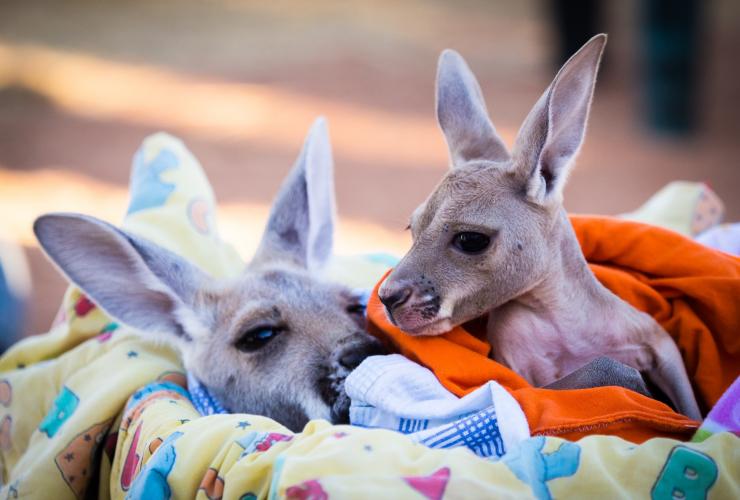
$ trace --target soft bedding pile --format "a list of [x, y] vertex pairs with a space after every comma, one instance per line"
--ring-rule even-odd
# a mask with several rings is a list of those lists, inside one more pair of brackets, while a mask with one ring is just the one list
[[[638, 445], [614, 436], [593, 435], [574, 442], [542, 435], [530, 437], [532, 418], [528, 408], [516, 408], [516, 392], [490, 388], [460, 415], [461, 403], [430, 385], [423, 393], [446, 402], [447, 415], [441, 410], [425, 424], [401, 422], [372, 387], [359, 378], [356, 387], [365, 398], [366, 410], [354, 405], [356, 421], [368, 425], [401, 426], [408, 436], [395, 431], [331, 425], [322, 421], [311, 422], [297, 435], [265, 417], [240, 414], [201, 415], [204, 394], [191, 395], [182, 367], [175, 352], [142, 340], [124, 327], [114, 323], [75, 289], [68, 290], [54, 326], [47, 334], [30, 338], [10, 349], [0, 360], [0, 470], [2, 477], [1, 497], [108, 498], [313, 498], [381, 497], [392, 498], [521, 497], [549, 498], [571, 496], [645, 497], [740, 498], [740, 439], [732, 433], [738, 431], [738, 387], [726, 395], [700, 433], [701, 443], [656, 438]], [[214, 198], [199, 165], [179, 141], [162, 134], [146, 140], [135, 159], [132, 180], [132, 200], [124, 227], [186, 257], [217, 277], [240, 272], [243, 262], [217, 235]], [[415, 433], [436, 429], [458, 430], [456, 421], [486, 410], [488, 425], [462, 427], [460, 447], [433, 450]], [[335, 268], [335, 273], [372, 286], [385, 269], [366, 259], [357, 259]], [[726, 386], [731, 375], [722, 365], [725, 354], [718, 352], [715, 358], [720, 363], [718, 380], [698, 380], [705, 405], [716, 403], [721, 394], [712, 384]], [[493, 423], [501, 435], [499, 451], [476, 455], [475, 441], [491, 435]], [[370, 367], [382, 376], [394, 367], [385, 361]], [[430, 362], [429, 366], [453, 394], [449, 381]], [[737, 329], [726, 349], [736, 357]], [[396, 396], [419, 394], [413, 391], [399, 391]], [[482, 384], [468, 384], [465, 393]], [[687, 422], [687, 430], [694, 431], [695, 423]]]
[[[594, 274], [610, 290], [637, 308], [652, 315], [678, 344], [701, 407], [707, 412], [740, 374], [740, 259], [697, 243], [671, 231], [634, 222], [604, 217], [571, 216], [571, 221], [584, 253]], [[526, 414], [533, 434], [553, 435], [574, 439], [598, 432], [618, 436], [637, 442], [657, 436], [687, 439], [699, 425], [657, 401], [620, 387], [603, 387], [573, 391], [557, 391], [533, 387], [510, 369], [488, 358], [490, 347], [482, 338], [477, 324], [470, 323], [437, 337], [413, 337], [405, 334], [387, 320], [382, 305], [374, 292], [371, 296], [368, 312], [374, 333], [385, 339], [404, 355], [431, 369], [446, 388], [458, 396], [464, 395], [490, 380], [496, 380], [512, 393]]]

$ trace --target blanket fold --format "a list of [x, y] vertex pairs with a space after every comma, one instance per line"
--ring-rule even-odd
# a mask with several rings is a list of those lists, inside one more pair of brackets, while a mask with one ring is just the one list
[[[606, 217], [571, 216], [571, 221], [584, 253], [594, 274], [606, 287], [635, 307], [652, 315], [678, 344], [701, 407], [706, 413], [740, 373], [740, 312], [740, 258], [707, 248], [672, 231], [638, 223]], [[487, 357], [490, 346], [465, 327], [458, 327], [443, 335], [435, 337], [410, 337], [388, 321], [376, 293], [382, 279], [369, 299], [368, 310], [372, 332], [402, 354], [432, 370], [446, 388], [460, 397], [494, 379], [510, 391], [525, 412], [533, 435], [555, 435], [574, 440], [593, 433], [617, 435], [636, 442], [659, 436], [687, 439], [696, 430], [698, 423], [678, 414], [662, 403], [619, 387], [604, 387], [584, 390], [558, 391], [535, 388], [511, 370]]]
[[126, 407], [119, 430], [111, 477], [111, 497], [166, 499], [172, 498], [227, 499], [287, 498], [292, 499], [361, 498], [435, 499], [452, 498], [555, 498], [582, 497], [631, 498], [654, 497], [738, 498], [740, 483], [736, 463], [739, 439], [727, 431], [712, 435], [700, 443], [683, 443], [657, 438], [639, 446], [613, 437], [593, 436], [574, 443], [555, 438], [541, 436], [522, 440], [500, 460], [484, 460], [465, 449], [437, 450], [418, 445], [411, 437], [384, 430], [374, 430], [351, 426], [332, 426], [323, 421], [311, 421], [300, 434], [294, 434], [268, 418], [243, 414], [200, 416], [182, 389], [172, 382], [155, 383], [136, 392]]

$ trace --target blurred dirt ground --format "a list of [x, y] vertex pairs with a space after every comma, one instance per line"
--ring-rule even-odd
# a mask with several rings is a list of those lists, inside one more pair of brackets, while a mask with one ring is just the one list
[[[93, 214], [115, 222], [124, 214], [130, 158], [144, 136], [164, 129], [182, 137], [204, 166], [222, 205], [223, 236], [247, 254], [259, 233], [269, 202], [296, 155], [306, 129], [317, 114], [328, 116], [335, 150], [337, 192], [341, 227], [339, 249], [344, 252], [384, 249], [402, 253], [407, 241], [403, 229], [412, 210], [427, 195], [446, 169], [446, 149], [433, 115], [433, 81], [438, 52], [448, 46], [463, 53], [481, 82], [493, 121], [510, 144], [521, 121], [554, 75], [554, 36], [546, 1], [291, 1], [53, 1], [26, 0], [0, 2], [0, 211], [0, 235], [24, 243], [31, 264], [33, 291], [27, 333], [47, 330], [63, 292], [65, 284], [38, 251], [29, 229], [34, 216], [49, 210], [74, 210]], [[663, 137], [647, 130], [640, 120], [638, 1], [607, 1], [607, 71], [599, 83], [585, 146], [566, 192], [566, 208], [575, 212], [613, 214], [634, 209], [669, 180], [682, 179], [708, 182], [726, 203], [728, 220], [740, 220], [740, 105], [740, 70], [736, 59], [740, 41], [740, 5], [732, 0], [707, 2], [701, 65], [700, 127], [693, 138]]]

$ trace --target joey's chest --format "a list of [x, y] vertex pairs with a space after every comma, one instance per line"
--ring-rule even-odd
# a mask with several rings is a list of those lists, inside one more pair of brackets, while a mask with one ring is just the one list
[[535, 386], [546, 385], [579, 368], [601, 354], [599, 344], [589, 332], [577, 332], [566, 325], [556, 325], [530, 312], [506, 308], [498, 310], [490, 315], [487, 327], [487, 339], [492, 346], [491, 358], [515, 371]]

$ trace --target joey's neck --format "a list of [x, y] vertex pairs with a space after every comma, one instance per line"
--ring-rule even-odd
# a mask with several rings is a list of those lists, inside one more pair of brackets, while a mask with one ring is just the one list
[[546, 273], [540, 282], [532, 289], [514, 300], [509, 306], [518, 306], [528, 310], [557, 330], [581, 331], [587, 327], [591, 328], [604, 322], [615, 322], [613, 311], [622, 309], [624, 303], [603, 286], [596, 278], [588, 266], [565, 210], [562, 210], [552, 228], [549, 240], [552, 244], [551, 260]]

